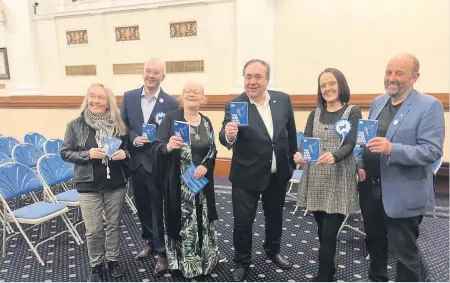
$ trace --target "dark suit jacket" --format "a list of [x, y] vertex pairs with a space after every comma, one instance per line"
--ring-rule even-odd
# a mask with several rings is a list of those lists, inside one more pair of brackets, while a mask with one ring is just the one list
[[251, 103], [245, 92], [231, 101], [236, 102], [248, 102], [248, 110], [249, 126], [245, 126], [239, 127], [237, 138], [231, 146], [227, 142], [225, 136], [225, 127], [227, 123], [231, 121], [230, 106], [228, 102], [225, 107], [225, 116], [219, 136], [221, 144], [233, 150], [232, 163], [229, 178], [233, 186], [248, 190], [258, 191], [262, 191], [266, 189], [269, 183], [271, 172], [272, 156], [272, 152], [275, 151], [277, 170], [277, 178], [281, 186], [285, 187], [292, 175], [294, 166], [293, 156], [297, 150], [296, 131], [295, 121], [291, 101], [289, 95], [285, 93], [276, 91], [268, 91], [270, 98], [270, 104], [272, 115], [274, 131], [272, 140], [255, 105]]
[[161, 117], [168, 112], [178, 108], [178, 101], [166, 93], [161, 89], [158, 98], [148, 121], [144, 121], [144, 117], [141, 106], [141, 96], [143, 87], [134, 90], [127, 91], [124, 95], [121, 107], [121, 115], [123, 120], [127, 127], [129, 139], [130, 141], [129, 150], [131, 157], [131, 171], [135, 171], [141, 164], [147, 172], [152, 173], [152, 167], [151, 158], [148, 152], [148, 148], [152, 145], [148, 144], [141, 147], [135, 147], [133, 142], [137, 136], [142, 136], [142, 123], [156, 124], [157, 129], [162, 120]]

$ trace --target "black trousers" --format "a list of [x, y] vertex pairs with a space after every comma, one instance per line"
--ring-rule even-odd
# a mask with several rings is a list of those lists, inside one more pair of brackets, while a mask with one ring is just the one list
[[267, 255], [274, 256], [280, 252], [280, 246], [282, 231], [282, 219], [284, 203], [286, 192], [286, 186], [280, 186], [277, 181], [276, 174], [271, 174], [269, 185], [264, 191], [250, 191], [237, 187], [232, 187], [232, 198], [234, 221], [233, 237], [235, 252], [234, 261], [237, 267], [242, 267], [246, 268], [251, 264], [252, 242], [253, 231], [252, 227], [257, 210], [258, 202], [262, 195], [262, 201], [265, 219], [265, 238], [264, 249]]
[[396, 270], [396, 282], [422, 282], [419, 250], [417, 244], [417, 240], [419, 236], [419, 226], [423, 218], [423, 215], [405, 218], [390, 218], [385, 212], [382, 200], [382, 192], [381, 187], [378, 182], [374, 182], [369, 175], [364, 182], [359, 183], [359, 194], [361, 210], [364, 221], [364, 227], [366, 235], [366, 245], [370, 256], [369, 279], [370, 281], [388, 282], [387, 266], [388, 260], [388, 247], [390, 246], [392, 252], [397, 261]]
[[334, 259], [336, 251], [336, 245], [337, 235], [340, 228], [345, 217], [345, 215], [336, 213], [337, 214], [329, 214], [323, 211], [316, 211], [313, 212], [318, 228], [318, 235], [320, 244], [319, 251], [319, 268], [318, 277], [319, 281], [326, 282], [333, 281], [333, 277], [335, 273]]
[[151, 174], [146, 171], [143, 166], [139, 166], [135, 172], [131, 175], [132, 186], [139, 218], [142, 230], [142, 238], [146, 240], [150, 246], [154, 247], [155, 251], [160, 253], [165, 252], [164, 230], [163, 215], [163, 197], [162, 192], [156, 188]]

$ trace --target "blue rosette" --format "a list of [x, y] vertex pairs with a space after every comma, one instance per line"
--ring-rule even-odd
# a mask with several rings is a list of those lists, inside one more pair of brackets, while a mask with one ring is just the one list
[[342, 146], [343, 143], [346, 137], [350, 132], [352, 128], [352, 126], [351, 122], [347, 119], [340, 119], [335, 122], [334, 127], [333, 127], [336, 134], [342, 137], [341, 143], [340, 143], [339, 147]]
[[155, 120], [158, 125], [161, 125], [163, 118], [164, 120], [165, 114], [164, 112], [160, 112], [155, 115]]

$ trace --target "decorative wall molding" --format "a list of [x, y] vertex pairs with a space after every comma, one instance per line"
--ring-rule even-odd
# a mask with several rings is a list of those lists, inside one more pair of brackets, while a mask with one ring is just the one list
[[191, 5], [207, 5], [217, 3], [230, 2], [234, 2], [237, 0], [151, 0], [153, 1], [145, 0], [124, 0], [120, 1], [116, 0], [115, 1], [107, 0], [100, 0], [96, 1], [83, 1], [70, 3], [70, 4], [57, 7], [52, 11], [46, 14], [37, 15], [32, 18], [36, 21], [39, 21], [58, 18], [63, 18], [87, 15], [104, 14], [124, 12], [143, 11], [147, 10]]
[[88, 44], [88, 34], [87, 30], [74, 30], [72, 31], [66, 31], [67, 46], [68, 45], [73, 45], [84, 44]]
[[191, 73], [204, 72], [204, 60], [192, 60], [188, 61], [166, 61], [165, 63], [166, 69], [166, 73], [168, 74], [187, 73]]
[[135, 25], [131, 26], [115, 27], [116, 42], [131, 41], [139, 41], [140, 39], [139, 27], [138, 25]]
[[[0, 97], [0, 108], [7, 109], [76, 109], [80, 107], [83, 97], [84, 96], [44, 96], [12, 96]], [[318, 95], [307, 94], [293, 94], [291, 97], [292, 104], [295, 111], [310, 111], [317, 106], [316, 100]], [[203, 111], [223, 111], [225, 104], [235, 97], [236, 95], [227, 94], [229, 95], [206, 95], [207, 99], [207, 103], [201, 107]], [[360, 106], [363, 111], [368, 111], [372, 101], [379, 94], [352, 94], [350, 103]], [[444, 107], [444, 111], [449, 111], [449, 95], [445, 93], [432, 93], [431, 95], [440, 100]], [[117, 96], [117, 102], [120, 104], [123, 96]]]
[[96, 76], [96, 65], [76, 65], [72, 66], [65, 66], [66, 77], [67, 76]]
[[141, 74], [143, 73], [144, 63], [126, 63], [122, 64], [113, 64], [113, 74], [117, 75], [130, 74]]
[[182, 22], [176, 22], [170, 23], [170, 38], [191, 37], [196, 37], [197, 35], [197, 21], [186, 21]]

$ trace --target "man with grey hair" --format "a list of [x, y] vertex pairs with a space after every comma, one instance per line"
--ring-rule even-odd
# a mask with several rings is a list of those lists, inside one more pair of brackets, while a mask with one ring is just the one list
[[232, 196], [234, 220], [233, 238], [235, 251], [234, 261], [236, 265], [232, 276], [234, 281], [243, 281], [251, 262], [252, 246], [252, 228], [258, 204], [258, 200], [262, 197], [265, 220], [265, 240], [264, 249], [268, 258], [281, 268], [290, 268], [292, 263], [280, 253], [280, 245], [281, 241], [283, 209], [287, 183], [292, 175], [294, 166], [293, 157], [297, 150], [296, 129], [293, 109], [289, 95], [283, 92], [267, 90], [267, 86], [270, 78], [270, 66], [262, 60], [254, 59], [246, 63], [243, 71], [245, 92], [233, 99], [232, 102], [246, 102], [248, 106], [248, 126], [239, 126], [232, 119], [230, 111], [230, 102], [225, 105], [225, 116], [219, 136], [220, 142], [229, 149], [233, 149], [232, 163], [229, 178], [232, 184]]
[[377, 135], [363, 147], [358, 158], [359, 190], [360, 202], [366, 235], [366, 243], [370, 258], [369, 281], [388, 281], [387, 266], [389, 244], [397, 262], [396, 281], [422, 281], [418, 246], [419, 226], [425, 213], [434, 205], [434, 179], [431, 165], [442, 157], [445, 127], [443, 106], [440, 101], [431, 96], [422, 94], [412, 87], [419, 77], [419, 62], [416, 57], [410, 54], [400, 54], [391, 59], [387, 65], [384, 78], [386, 93], [374, 99], [369, 112], [369, 119], [378, 120]]
[[129, 150], [131, 155], [131, 182], [135, 198], [138, 214], [142, 229], [142, 236], [147, 242], [145, 248], [137, 255], [137, 259], [145, 259], [149, 257], [151, 253], [157, 252], [159, 256], [155, 269], [155, 275], [162, 275], [167, 268], [167, 262], [165, 250], [163, 215], [163, 193], [155, 185], [153, 180], [151, 156], [148, 153], [151, 144], [147, 137], [143, 136], [142, 129], [142, 124], [155, 124], [157, 129], [168, 112], [178, 108], [178, 102], [172, 97], [163, 91], [160, 86], [165, 77], [164, 69], [164, 65], [159, 59], [150, 59], [145, 63], [143, 73], [144, 85], [137, 89], [126, 92], [124, 95], [121, 107], [121, 112], [122, 118], [127, 127], [131, 146]]

